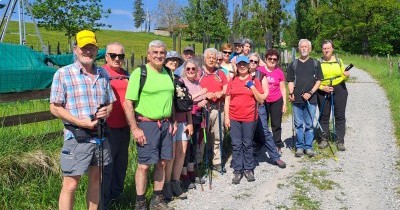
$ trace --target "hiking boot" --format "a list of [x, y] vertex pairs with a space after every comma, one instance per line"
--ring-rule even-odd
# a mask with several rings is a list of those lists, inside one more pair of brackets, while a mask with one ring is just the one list
[[183, 192], [182, 188], [181, 187], [181, 181], [179, 180], [175, 180], [171, 181], [171, 187], [173, 195], [175, 195], [177, 198], [182, 199], [187, 199], [187, 194]]
[[172, 199], [173, 194], [172, 191], [171, 182], [169, 181], [165, 181], [164, 184], [162, 192], [163, 192], [164, 197], [166, 201], [171, 201]]
[[275, 163], [278, 167], [284, 169], [282, 168], [286, 168], [286, 163], [283, 161], [279, 159], [280, 160], [275, 161]]
[[196, 187], [196, 185], [189, 180], [191, 179], [186, 178], [184, 179], [182, 179], [181, 184], [182, 189], [186, 191], [190, 189], [195, 189]]
[[236, 172], [238, 173], [234, 173], [234, 176], [232, 180], [232, 184], [239, 184], [243, 176], [244, 175], [240, 172]]
[[153, 195], [153, 197], [150, 203], [150, 210], [174, 210], [174, 208], [168, 206], [165, 201], [163, 195]]
[[304, 152], [303, 148], [297, 148], [296, 152], [295, 153], [295, 157], [302, 157], [304, 153]]
[[345, 151], [346, 150], [344, 144], [342, 143], [338, 143], [337, 146], [338, 151]]
[[326, 140], [322, 139], [319, 143], [318, 146], [319, 149], [324, 149], [328, 146], [328, 142]]
[[225, 173], [226, 173], [226, 169], [221, 165], [223, 164], [217, 164], [213, 166], [213, 170], [218, 171], [216, 172], [221, 172], [221, 170], [222, 168], [222, 172]]
[[309, 156], [310, 157], [311, 157], [315, 156], [315, 152], [311, 149], [306, 149], [305, 152], [305, 154]]
[[135, 208], [135, 210], [147, 210], [146, 200], [142, 200], [144, 201], [136, 201]]
[[248, 182], [252, 182], [256, 180], [255, 179], [254, 174], [252, 170], [245, 170], [244, 174]]

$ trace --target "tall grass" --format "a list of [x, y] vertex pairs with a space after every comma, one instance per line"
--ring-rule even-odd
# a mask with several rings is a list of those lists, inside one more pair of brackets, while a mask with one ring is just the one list
[[[393, 120], [395, 131], [395, 135], [399, 146], [400, 144], [400, 87], [400, 72], [397, 65], [399, 58], [395, 57], [390, 60], [386, 58], [372, 57], [349, 55], [341, 55], [341, 58], [347, 63], [353, 63], [356, 67], [364, 70], [370, 74], [373, 78], [377, 80], [380, 86], [384, 89], [389, 100], [390, 105], [391, 115]], [[388, 62], [393, 61], [393, 68], [391, 73], [390, 71], [390, 67]]]

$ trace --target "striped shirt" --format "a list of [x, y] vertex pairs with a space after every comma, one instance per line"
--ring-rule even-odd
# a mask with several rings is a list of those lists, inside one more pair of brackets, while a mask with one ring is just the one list
[[[107, 105], [114, 102], [116, 99], [110, 86], [107, 74], [103, 68], [94, 66], [95, 71], [94, 80], [87, 74], [82, 71], [82, 67], [80, 63], [76, 62], [61, 68], [54, 74], [50, 96], [50, 103], [60, 104], [74, 116], [80, 119], [89, 118], [90, 116], [95, 114], [100, 105]], [[64, 138], [67, 140], [73, 137], [72, 133], [64, 128]]]

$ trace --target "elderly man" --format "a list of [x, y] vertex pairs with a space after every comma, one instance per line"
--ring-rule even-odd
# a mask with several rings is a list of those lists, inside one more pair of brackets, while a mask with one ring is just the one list
[[[189, 46], [187, 47], [185, 47], [182, 54], [183, 62], [184, 62], [195, 57], [195, 52], [193, 48]], [[175, 75], [181, 76], [183, 71], [183, 63], [181, 66], [177, 68], [174, 72]]]
[[104, 179], [104, 184], [105, 188], [104, 193], [106, 206], [110, 200], [118, 198], [123, 191], [124, 187], [124, 183], [128, 162], [128, 151], [130, 136], [130, 130], [126, 120], [124, 111], [122, 107], [125, 100], [126, 91], [128, 83], [129, 73], [122, 68], [125, 56], [124, 49], [121, 43], [114, 42], [107, 45], [105, 58], [106, 64], [102, 66], [108, 73], [110, 80], [110, 84], [117, 99], [113, 104], [113, 109], [110, 115], [107, 119], [107, 122], [109, 126], [109, 134], [108, 139], [111, 147], [112, 163], [105, 168]]
[[99, 200], [100, 165], [107, 165], [111, 162], [111, 158], [109, 154], [110, 147], [107, 139], [99, 139], [97, 135], [96, 128], [100, 122], [107, 118], [112, 110], [112, 104], [116, 99], [109, 84], [107, 73], [101, 68], [96, 67], [94, 63], [98, 50], [98, 46], [95, 35], [92, 31], [84, 30], [76, 33], [76, 44], [73, 49], [77, 59], [75, 63], [61, 68], [55, 73], [51, 89], [50, 102], [50, 109], [51, 113], [62, 120], [65, 126], [64, 133], [64, 142], [60, 158], [63, 181], [59, 199], [59, 209], [73, 209], [75, 191], [82, 175], [88, 171], [89, 180], [87, 196], [87, 209], [98, 210]]
[[172, 138], [176, 130], [176, 125], [172, 126], [174, 86], [169, 72], [163, 66], [166, 59], [166, 46], [164, 42], [157, 40], [150, 42], [147, 54], [149, 62], [146, 66], [146, 80], [143, 88], [140, 88], [140, 83], [142, 72], [140, 68], [136, 69], [132, 74], [130, 78], [126, 95], [126, 100], [124, 105], [126, 117], [137, 146], [138, 165], [135, 176], [136, 192], [136, 209], [146, 209], [146, 203], [145, 196], [147, 180], [147, 175], [149, 171], [150, 165], [155, 164], [154, 173], [154, 184], [153, 197], [150, 204], [150, 209], [174, 209], [167, 206], [162, 192], [165, 176], [165, 165], [167, 160], [171, 160], [173, 155], [172, 148], [173, 143]]
[[299, 49], [301, 56], [290, 64], [288, 65], [287, 78], [289, 93], [289, 100], [292, 101], [294, 122], [297, 136], [295, 157], [302, 157], [304, 153], [310, 157], [314, 156], [315, 154], [312, 147], [312, 144], [314, 137], [313, 121], [316, 109], [317, 97], [315, 93], [318, 89], [323, 78], [320, 62], [310, 57], [310, 53], [312, 48], [311, 42], [307, 39], [301, 39], [299, 42]]
[[214, 169], [221, 172], [225, 171], [222, 164], [222, 156], [221, 152], [222, 148], [221, 141], [223, 140], [224, 128], [223, 124], [224, 120], [224, 97], [228, 83], [227, 78], [224, 73], [216, 68], [216, 56], [218, 51], [213, 48], [209, 48], [204, 51], [204, 62], [203, 71], [199, 80], [201, 88], [206, 88], [208, 92], [206, 93], [208, 102], [208, 110], [209, 114], [208, 127], [208, 134], [207, 138], [209, 142], [213, 147], [214, 154], [213, 161]]

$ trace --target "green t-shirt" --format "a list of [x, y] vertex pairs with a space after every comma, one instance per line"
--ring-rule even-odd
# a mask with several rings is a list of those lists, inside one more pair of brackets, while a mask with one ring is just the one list
[[143, 88], [139, 100], [138, 97], [138, 93], [140, 82], [141, 69], [139, 68], [135, 69], [132, 73], [130, 77], [127, 89], [126, 95], [126, 99], [130, 100], [135, 101], [135, 111], [146, 117], [150, 119], [162, 119], [170, 117], [172, 112], [173, 96], [174, 92], [174, 88], [172, 80], [167, 71], [163, 67], [163, 71], [160, 73], [147, 64], [146, 66], [147, 70], [147, 78]]

